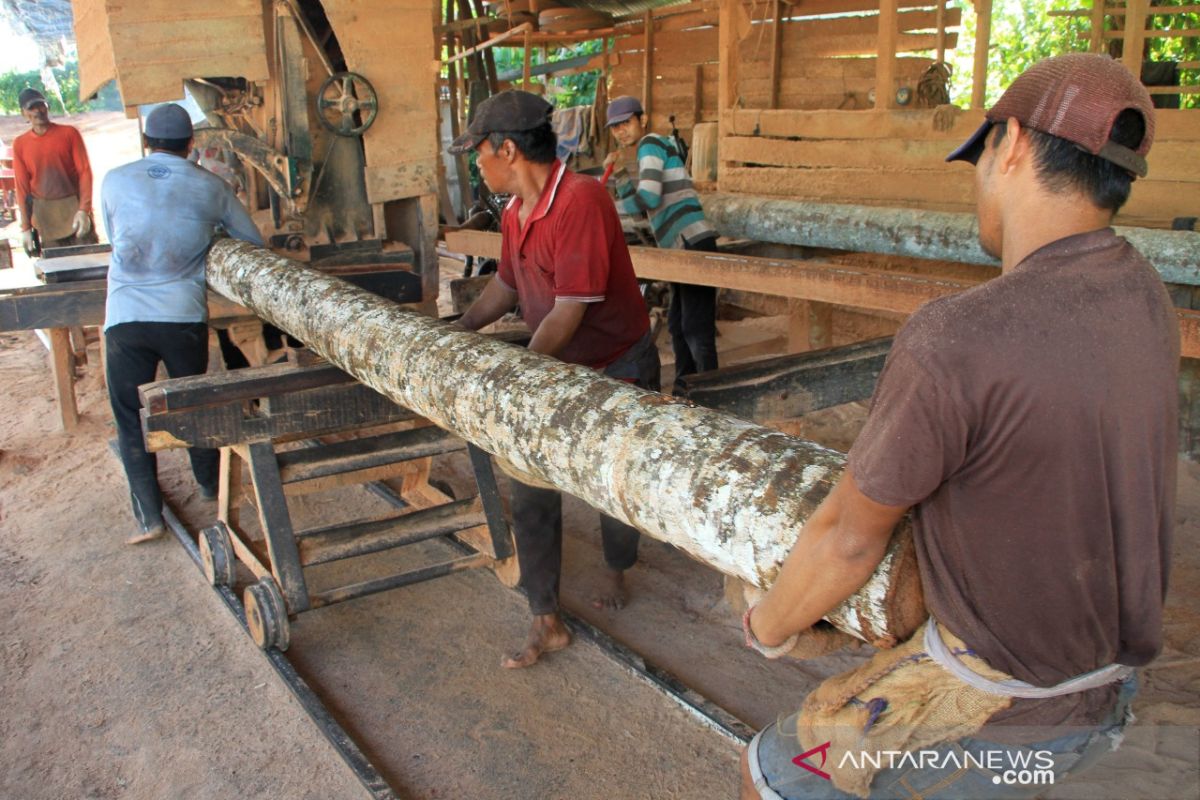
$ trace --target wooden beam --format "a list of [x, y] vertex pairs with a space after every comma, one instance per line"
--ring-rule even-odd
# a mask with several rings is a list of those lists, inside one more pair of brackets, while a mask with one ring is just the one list
[[532, 29], [530, 23], [526, 22], [514, 27], [495, 36], [480, 44], [461, 51], [453, 56], [446, 59], [445, 64], [454, 63], [502, 43], [520, 34], [528, 34]]
[[755, 361], [683, 377], [684, 396], [692, 402], [752, 421], [761, 422], [793, 418], [825, 408], [870, 398], [891, 346], [891, 337], [834, 348]]
[[985, 108], [988, 62], [992, 16], [992, 0], [975, 0], [975, 6], [977, 14], [971, 108], [976, 109]]
[[[528, 91], [531, 78], [532, 59], [531, 36], [531, 31], [527, 29], [524, 34], [523, 57], [522, 90]], [[530, 23], [524, 23], [527, 27]]]
[[879, 109], [888, 109], [896, 107], [895, 70], [895, 58], [899, 32], [897, 17], [898, 13], [897, 0], [880, 0], [880, 9], [878, 17], [878, 36], [874, 108]]
[[1133, 76], [1140, 80], [1143, 60], [1143, 52], [1146, 34], [1145, 30], [1147, 13], [1149, 6], [1149, 0], [1127, 0], [1126, 6], [1127, 12], [1123, 34], [1124, 42], [1122, 52], [1122, 63], [1129, 69]]
[[[633, 265], [639, 278], [714, 286], [865, 309], [910, 314], [929, 300], [962, 291], [983, 282], [977, 279], [918, 276], [857, 267], [848, 267], [817, 259], [800, 261], [752, 257], [731, 254], [629, 247]], [[489, 257], [500, 257], [500, 233], [458, 231], [446, 233], [446, 244], [450, 251]], [[1200, 359], [1200, 311], [1177, 309], [1180, 321], [1182, 356]]]

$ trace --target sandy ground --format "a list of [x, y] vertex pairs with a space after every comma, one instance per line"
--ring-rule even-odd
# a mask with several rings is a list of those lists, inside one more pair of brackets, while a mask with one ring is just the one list
[[[73, 437], [58, 431], [46, 354], [32, 333], [0, 336], [0, 584], [0, 606], [10, 621], [0, 628], [0, 798], [359, 797], [364, 793], [173, 541], [128, 548], [121, 543], [131, 523], [123, 475], [106, 445], [113, 433], [104, 393], [93, 365], [79, 383], [81, 426]], [[293, 623], [290, 658], [389, 781], [405, 796], [439, 798], [714, 798], [734, 796], [737, 749], [632, 677], [598, 648], [583, 641], [528, 671], [502, 672], [497, 659], [524, 634], [525, 601], [485, 572], [471, 572], [305, 614]], [[804, 663], [770, 663], [745, 650], [717, 575], [662, 543], [645, 541], [640, 564], [629, 573], [634, 600], [623, 613], [595, 612], [586, 602], [600, 560], [595, 511], [568, 499], [563, 605], [757, 728], [793, 708], [820, 679], [868, 656], [867, 647]], [[1175, 561], [1163, 657], [1143, 673], [1144, 688], [1126, 745], [1079, 782], [1048, 789], [1043, 798], [1179, 798], [1199, 796], [1200, 730], [1200, 475], [1181, 464]], [[356, 487], [296, 499], [293, 520], [301, 526], [385, 513], [383, 503]], [[311, 580], [324, 586], [447, 557], [443, 544], [431, 543], [407, 551], [316, 568]], [[216, 509], [199, 497], [180, 452], [160, 459], [163, 487], [192, 528], [208, 523]], [[793, 431], [844, 450], [862, 422], [861, 405], [818, 413], [796, 424]], [[463, 457], [456, 455], [437, 460], [434, 472], [463, 496], [473, 491]], [[779, 329], [765, 330], [726, 341], [749, 355], [778, 341]], [[127, 148], [129, 122], [108, 114], [95, 127]]]

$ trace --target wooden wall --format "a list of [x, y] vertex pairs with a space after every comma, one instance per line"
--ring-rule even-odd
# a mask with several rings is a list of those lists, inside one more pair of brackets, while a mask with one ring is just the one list
[[349, 70], [360, 73], [372, 83], [379, 97], [380, 114], [364, 136], [367, 165], [367, 191], [372, 204], [436, 193], [437, 160], [439, 155], [436, 95], [438, 67], [433, 28], [440, 21], [435, 0], [324, 0], [323, 6], [339, 42]]
[[[819, 109], [869, 108], [868, 94], [875, 88], [878, 4], [862, 0], [812, 0], [797, 4], [758, 1], [740, 4], [737, 101], [740, 108]], [[694, 123], [718, 120], [719, 6], [718, 0], [705, 0], [653, 11], [649, 62], [652, 76], [649, 103], [652, 128], [666, 131], [670, 114], [687, 137]], [[929, 0], [905, 0], [900, 4], [897, 66], [893, 90], [903, 86], [913, 89], [932, 60], [908, 54], [937, 47], [936, 16]], [[615, 38], [617, 61], [611, 72], [609, 96], [632, 95], [645, 100], [646, 33], [639, 31]], [[943, 30], [960, 24], [960, 11], [948, 8], [943, 20]], [[944, 46], [954, 48], [958, 38], [950, 31], [943, 38]], [[832, 13], [849, 16], [821, 18]]]
[[[967, 165], [943, 163], [945, 155], [972, 132], [984, 119], [981, 111], [962, 111], [950, 117], [951, 127], [936, 127], [934, 110], [853, 111], [802, 111], [734, 110], [730, 135], [721, 140], [720, 191], [828, 202], [896, 206], [953, 211], [974, 210], [973, 172]], [[1149, 177], [1135, 181], [1131, 197], [1117, 221], [1122, 224], [1168, 227], [1175, 216], [1200, 216], [1200, 110], [1157, 110], [1157, 134], [1149, 159]]]
[[226, 0], [220, 4], [201, 0], [140, 0], [134, 3], [117, 0], [72, 0], [81, 71], [81, 96], [90, 96], [110, 80], [116, 78], [126, 109], [143, 104], [179, 100], [183, 95], [183, 79], [200, 76], [241, 76], [251, 80], [265, 80], [269, 75], [264, 44], [263, 0]]

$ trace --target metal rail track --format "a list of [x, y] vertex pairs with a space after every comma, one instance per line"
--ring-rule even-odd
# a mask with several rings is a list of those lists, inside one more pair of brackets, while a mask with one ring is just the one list
[[[752, 728], [680, 681], [668, 671], [647, 662], [633, 651], [613, 639], [606, 633], [582, 619], [563, 611], [564, 620], [575, 635], [592, 643], [607, 657], [632, 677], [668, 698], [699, 724], [739, 746], [746, 744], [755, 733]], [[299, 674], [283, 652], [272, 648], [261, 653], [310, 718], [374, 800], [405, 800], [387, 782], [346, 731], [330, 713], [318, 695]], [[201, 573], [203, 569], [196, 541], [168, 503], [164, 507], [164, 519], [171, 532]], [[244, 607], [231, 587], [213, 586], [213, 591], [249, 636]], [[380, 482], [364, 484], [366, 489], [398, 509], [408, 504], [390, 487]], [[450, 539], [441, 540], [442, 546], [463, 553], [474, 552]]]

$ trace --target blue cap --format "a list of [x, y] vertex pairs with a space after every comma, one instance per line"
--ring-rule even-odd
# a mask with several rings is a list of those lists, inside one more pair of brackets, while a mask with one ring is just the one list
[[175, 140], [191, 139], [193, 135], [193, 126], [190, 117], [185, 109], [174, 103], [167, 103], [156, 108], [147, 116], [144, 128], [144, 135], [154, 139]]
[[626, 121], [636, 115], [644, 114], [644, 110], [639, 100], [631, 96], [621, 96], [614, 99], [608, 106], [606, 127], [611, 127]]

